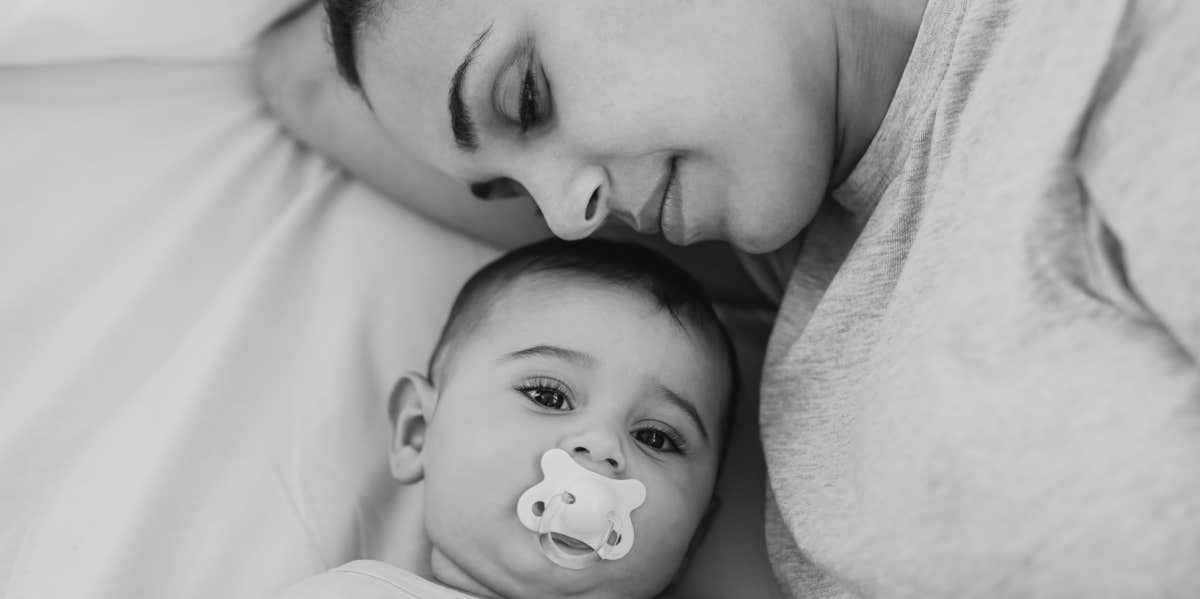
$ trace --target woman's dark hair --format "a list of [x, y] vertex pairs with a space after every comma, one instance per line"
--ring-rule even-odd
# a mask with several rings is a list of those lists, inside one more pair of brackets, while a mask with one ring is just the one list
[[361, 89], [361, 78], [358, 70], [356, 45], [359, 34], [378, 7], [380, 0], [323, 0], [328, 22], [329, 41], [333, 49], [339, 74], [353, 89]]

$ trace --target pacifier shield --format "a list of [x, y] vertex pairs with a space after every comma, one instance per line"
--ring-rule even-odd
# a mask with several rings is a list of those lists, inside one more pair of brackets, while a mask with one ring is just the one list
[[625, 556], [633, 546], [634, 534], [630, 513], [645, 502], [645, 486], [636, 479], [615, 479], [601, 475], [583, 467], [562, 449], [554, 448], [544, 453], [541, 459], [543, 479], [524, 492], [518, 500], [517, 516], [525, 527], [538, 534], [539, 546], [547, 557], [560, 566], [575, 569], [586, 568], [601, 559], [614, 560]]

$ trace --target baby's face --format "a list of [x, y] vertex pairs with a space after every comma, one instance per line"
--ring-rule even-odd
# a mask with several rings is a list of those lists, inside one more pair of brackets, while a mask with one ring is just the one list
[[[713, 339], [677, 321], [641, 292], [567, 275], [526, 275], [496, 296], [487, 319], [463, 340], [448, 363], [423, 448], [426, 528], [434, 546], [433, 572], [442, 582], [485, 596], [530, 597], [650, 597], [668, 583], [681, 564], [692, 536], [709, 506], [719, 460], [723, 414], [731, 383], [727, 361]], [[576, 571], [558, 566], [541, 553], [537, 534], [521, 525], [515, 510], [520, 495], [542, 479], [539, 459], [549, 448], [562, 448], [586, 468], [616, 479], [636, 478], [646, 486], [646, 502], [631, 513], [635, 540], [627, 556]]]

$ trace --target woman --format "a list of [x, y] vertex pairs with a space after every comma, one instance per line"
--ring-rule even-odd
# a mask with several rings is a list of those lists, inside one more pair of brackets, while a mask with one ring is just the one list
[[[721, 239], [740, 250], [746, 273], [768, 297], [783, 297], [763, 375], [761, 423], [770, 479], [767, 534], [777, 577], [796, 596], [1122, 596], [1200, 593], [1200, 506], [1200, 367], [1200, 237], [1198, 124], [1200, 9], [1189, 3], [905, 0], [649, 3], [521, 1], [361, 2], [330, 0], [331, 34], [343, 80], [335, 76], [318, 37], [315, 12], [278, 32], [262, 56], [263, 90], [296, 134], [395, 196], [458, 228], [507, 244], [538, 232], [525, 202], [475, 202], [469, 197], [530, 197], [555, 235], [586, 237], [612, 221], [679, 246]], [[738, 281], [691, 256], [710, 281]]]

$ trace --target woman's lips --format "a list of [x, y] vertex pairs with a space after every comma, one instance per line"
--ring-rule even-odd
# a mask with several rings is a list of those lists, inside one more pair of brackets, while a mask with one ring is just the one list
[[653, 235], [661, 232], [662, 206], [664, 202], [666, 192], [674, 175], [674, 158], [669, 158], [663, 163], [661, 173], [657, 181], [643, 202], [637, 212], [631, 215], [629, 226], [641, 234]]
[[679, 177], [677, 157], [673, 157], [670, 161], [668, 170], [667, 181], [664, 187], [661, 202], [660, 211], [658, 219], [659, 228], [664, 238], [669, 242], [676, 245], [685, 245], [685, 238], [683, 229], [682, 208], [682, 192]]
[[683, 228], [682, 205], [682, 193], [679, 169], [679, 156], [670, 156], [663, 165], [661, 175], [638, 211], [622, 219], [639, 233], [648, 235], [661, 234], [669, 241], [681, 246], [686, 238]]

